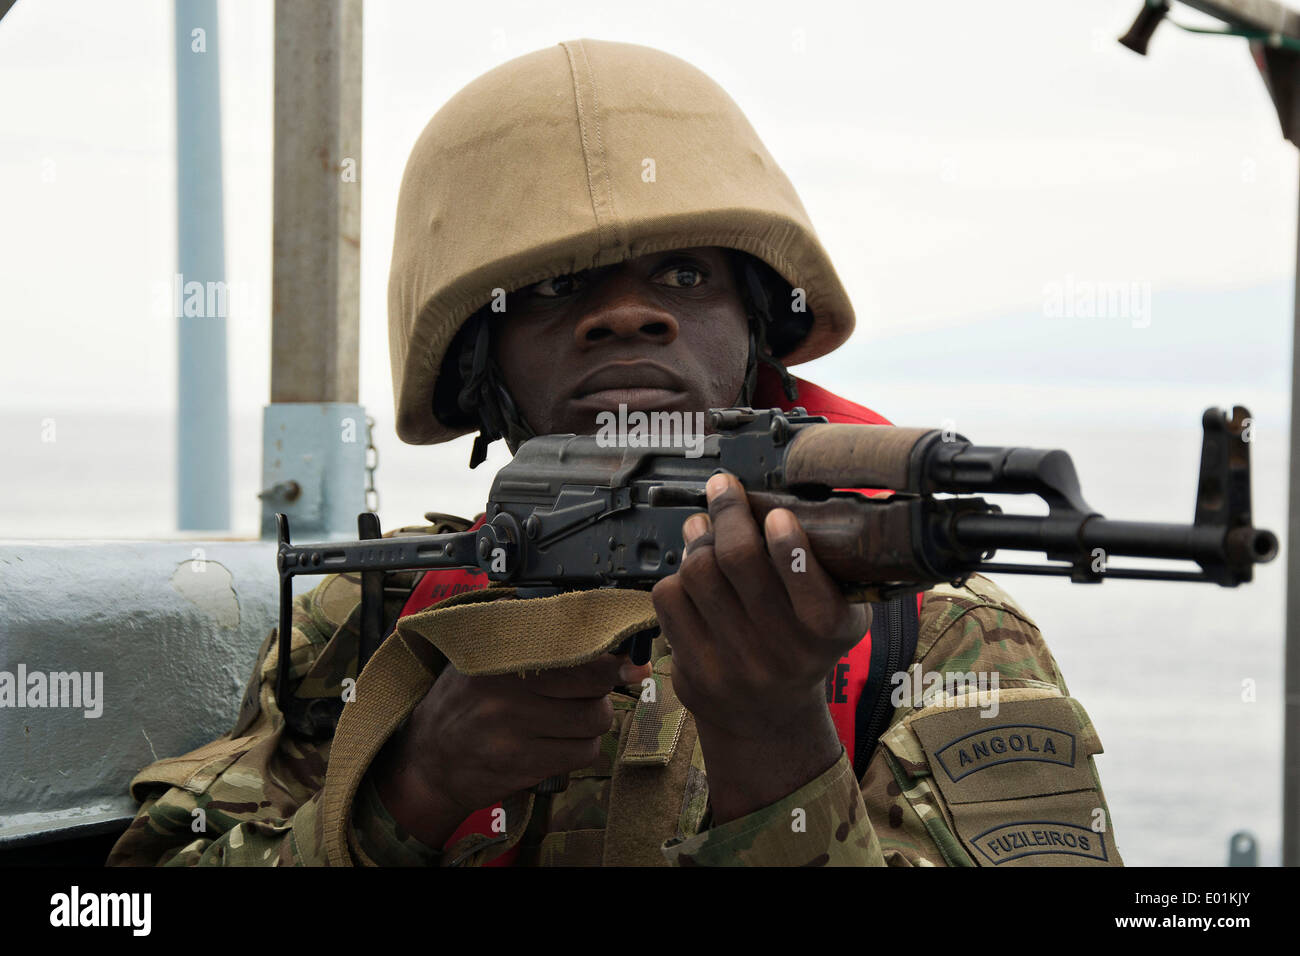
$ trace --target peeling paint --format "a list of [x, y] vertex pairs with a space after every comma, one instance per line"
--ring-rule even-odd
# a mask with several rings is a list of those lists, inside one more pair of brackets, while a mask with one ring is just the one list
[[216, 622], [220, 627], [237, 628], [240, 620], [239, 604], [232, 586], [232, 575], [220, 562], [209, 560], [189, 560], [180, 563], [169, 580], [173, 588]]

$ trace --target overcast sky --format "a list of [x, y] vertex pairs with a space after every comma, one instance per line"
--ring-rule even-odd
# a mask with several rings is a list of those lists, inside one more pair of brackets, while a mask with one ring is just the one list
[[[947, 416], [974, 442], [1068, 448], [1075, 458], [1088, 500], [1112, 518], [1183, 521], [1191, 519], [1204, 405], [1249, 398], [1263, 437], [1254, 445], [1256, 525], [1285, 531], [1286, 433], [1290, 287], [1296, 261], [1297, 163], [1243, 40], [1196, 36], [1162, 26], [1144, 59], [1116, 44], [1143, 0], [961, 0], [550, 2], [367, 0], [365, 8], [360, 400], [377, 419], [383, 528], [415, 522], [426, 508], [472, 515], [481, 509], [492, 474], [508, 457], [500, 442], [477, 473], [464, 472], [470, 439], [432, 448], [401, 446], [393, 433], [385, 297], [397, 192], [408, 151], [432, 114], [466, 82], [510, 58], [575, 36], [638, 42], [677, 54], [712, 75], [739, 103], [796, 187], [858, 310], [858, 332], [834, 357], [796, 369], [903, 424], [939, 427]], [[0, 451], [0, 536], [150, 537], [174, 534], [171, 416], [176, 406], [176, 322], [157, 300], [176, 272], [173, 24], [170, 0], [21, 0], [0, 23]], [[1053, 578], [1000, 580], [1032, 611], [1107, 741], [1107, 785], [1128, 861], [1218, 862], [1228, 833], [1242, 825], [1260, 834], [1265, 864], [1276, 863], [1284, 562], [1278, 560], [1241, 591], [1132, 582], [1106, 583], [1104, 601]], [[261, 457], [260, 412], [269, 392], [273, 2], [221, 0], [214, 51], [221, 69], [227, 280], [235, 294], [228, 326], [234, 530], [256, 534]], [[1094, 364], [1124, 350], [1106, 386], [1090, 384], [1069, 336], [1089, 333], [1087, 324], [1037, 325], [1049, 287], [1124, 282], [1166, 306], [1146, 331], [1091, 337]], [[953, 381], [962, 364], [998, 365], [997, 347], [927, 363], [923, 349], [944, 339], [900, 345], [902, 333], [960, 325], [968, 345], [991, 316], [1024, 368], [1040, 358], [1034, 387], [986, 374], [980, 387]], [[1256, 368], [1269, 390], [1257, 400], [1250, 392], [1149, 374], [1155, 366], [1181, 365], [1188, 343], [1168, 329], [1198, 310], [1197, 349], [1213, 358], [1217, 311], [1224, 339], [1238, 343], [1217, 365]], [[1241, 676], [1260, 677], [1260, 706], [1241, 707]], [[58, 416], [58, 443], [41, 443], [43, 421]], [[1123, 647], [1128, 667], [1114, 668], [1105, 648]], [[882, 377], [872, 351], [896, 357]], [[1145, 367], [1138, 343], [1165, 358]], [[1180, 20], [1207, 22], [1176, 4]]]
[[[1155, 287], [1244, 285], [1290, 276], [1295, 264], [1296, 156], [1282, 138], [1267, 94], [1242, 41], [1195, 36], [1164, 26], [1145, 60], [1115, 44], [1139, 1], [859, 3], [761, 3], [426, 3], [371, 0], [365, 10], [361, 400], [369, 406], [392, 405], [386, 346], [385, 290], [397, 188], [409, 147], [433, 112], [466, 81], [509, 58], [575, 35], [639, 42], [678, 54], [714, 76], [738, 101], [797, 187], [857, 306], [860, 330], [849, 348], [866, 348], [872, 334], [1038, 304], [1045, 283], [1066, 278], [1149, 282]], [[173, 75], [170, 4], [162, 0], [21, 0], [0, 25], [0, 259], [4, 348], [0, 352], [0, 394], [6, 407], [80, 404], [155, 407], [174, 400], [174, 329], [151, 296], [175, 271]], [[266, 400], [271, 211], [272, 4], [263, 0], [222, 0], [220, 14], [228, 279], [249, 305], [230, 319], [231, 393], [236, 407], [255, 407]]]
[[[802, 366], [798, 373], [842, 385], [841, 368], [869, 368], [873, 337], [1042, 307], [1045, 286], [1073, 281], [1139, 283], [1154, 294], [1250, 288], [1291, 279], [1295, 262], [1297, 163], [1243, 40], [1189, 35], [1166, 24], [1144, 59], [1117, 45], [1140, 0], [885, 3], [688, 2], [436, 3], [369, 0], [365, 9], [360, 399], [379, 421], [390, 484], [397, 468], [463, 467], [469, 440], [435, 450], [399, 448], [393, 429], [385, 298], [397, 189], [409, 149], [431, 115], [467, 81], [511, 57], [576, 36], [640, 42], [677, 54], [708, 72], [736, 98], [798, 190], [856, 305], [859, 330], [829, 365]], [[175, 323], [156, 301], [176, 270], [172, 9], [168, 0], [21, 0], [0, 26], [0, 409], [37, 416], [78, 410], [169, 411], [175, 406]], [[269, 388], [273, 4], [267, 0], [221, 0], [216, 50], [222, 71], [227, 279], [235, 295], [227, 333], [236, 485], [258, 481], [259, 415]], [[849, 396], [916, 425], [930, 409], [863, 381]], [[1261, 362], [1289, 364], [1289, 343], [1279, 341]], [[934, 395], [922, 361], [914, 372], [921, 397]], [[499, 444], [482, 476], [507, 459]], [[1043, 407], [1045, 417], [1074, 404], [1064, 399]], [[241, 505], [244, 524], [255, 521], [256, 503]], [[1281, 400], [1266, 411], [1275, 423], [1287, 409]], [[1224, 336], [1246, 317], [1225, 315]], [[1179, 9], [1182, 21], [1205, 22], [1197, 13]]]

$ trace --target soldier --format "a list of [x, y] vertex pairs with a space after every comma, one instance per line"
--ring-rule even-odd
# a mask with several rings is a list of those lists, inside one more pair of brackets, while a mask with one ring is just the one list
[[[645, 592], [576, 592], [523, 602], [468, 571], [394, 574], [385, 607], [391, 634], [358, 679], [358, 578], [332, 575], [295, 603], [288, 713], [275, 701], [276, 641], [266, 639], [232, 733], [196, 751], [150, 765], [131, 782], [142, 809], [112, 852], [109, 864], [650, 865], [1119, 865], [1094, 759], [1102, 746], [1030, 617], [985, 577], [879, 605], [849, 604], [820, 567], [794, 515], [778, 508], [759, 527], [736, 480], [714, 476], [707, 512], [686, 522], [687, 551], [678, 572]], [[797, 196], [735, 104], [711, 79], [675, 57], [634, 45], [578, 40], [518, 58], [473, 81], [434, 116], [415, 146], [402, 181], [389, 292], [390, 344], [399, 437], [412, 444], [437, 443], [478, 429], [471, 467], [497, 437], [513, 449], [534, 434], [595, 432], [597, 414], [619, 408], [685, 412], [730, 405], [803, 406], [834, 421], [884, 423], [877, 414], [789, 375], [785, 367], [831, 352], [852, 333], [854, 312]], [[511, 630], [561, 637], [553, 666], [527, 674], [457, 671], [440, 652], [459, 630], [509, 663]], [[626, 634], [657, 627], [650, 664], [637, 666], [613, 649]], [[431, 513], [422, 533], [465, 529], [471, 522]], [[569, 786], [557, 794], [531, 792], [539, 781], [568, 772]]]

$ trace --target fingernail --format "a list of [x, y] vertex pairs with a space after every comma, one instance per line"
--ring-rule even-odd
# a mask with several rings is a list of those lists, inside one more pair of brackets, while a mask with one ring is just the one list
[[717, 474], [710, 477], [706, 485], [706, 496], [707, 500], [711, 501], [727, 489], [729, 485], [729, 476], [724, 474]]
[[683, 527], [683, 535], [686, 543], [688, 544], [706, 532], [708, 527], [708, 518], [702, 514], [696, 514], [687, 519]]
[[795, 532], [795, 523], [793, 513], [786, 509], [775, 509], [768, 514], [766, 521], [768, 531], [775, 537], [784, 537]]

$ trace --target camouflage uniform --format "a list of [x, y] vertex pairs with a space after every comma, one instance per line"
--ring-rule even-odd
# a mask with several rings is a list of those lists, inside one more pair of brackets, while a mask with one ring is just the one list
[[[608, 861], [611, 846], [636, 844], [620, 861], [681, 865], [1043, 865], [1120, 863], [1093, 758], [1102, 748], [1082, 707], [1071, 699], [1055, 662], [1033, 621], [993, 582], [976, 574], [960, 589], [939, 585], [924, 594], [915, 662], [921, 673], [998, 672], [998, 718], [985, 723], [976, 713], [991, 699], [962, 698], [960, 707], [904, 698], [859, 782], [845, 753], [822, 775], [772, 805], [714, 828], [710, 823], [707, 771], [690, 716], [671, 694], [672, 655], [662, 635], [654, 643], [655, 703], [643, 701], [640, 687], [610, 693], [616, 716], [596, 763], [571, 775], [568, 790], [548, 798], [519, 795], [505, 802], [507, 831], [501, 835], [470, 834], [444, 849], [424, 846], [394, 823], [368, 779], [360, 787], [351, 818], [352, 833], [365, 858], [382, 865], [478, 866], [517, 846], [516, 865], [595, 865]], [[276, 646], [273, 633], [263, 644], [233, 733], [189, 754], [156, 762], [132, 780], [132, 793], [144, 803], [107, 862], [125, 865], [326, 865], [320, 807], [331, 741], [305, 742], [285, 726], [275, 702]], [[356, 673], [360, 588], [354, 575], [333, 575], [295, 602], [291, 674], [299, 697], [339, 698]], [[610, 813], [619, 791], [666, 782], [669, 793], [652, 815]], [[417, 575], [398, 574], [387, 601], [403, 603]], [[465, 527], [445, 523], [401, 531], [431, 533]]]
[[[692, 719], [671, 693], [672, 658], [662, 636], [654, 645], [655, 701], [627, 689], [611, 694], [616, 716], [596, 764], [572, 775], [567, 791], [551, 797], [516, 796], [505, 801], [506, 833], [468, 835], [446, 848], [426, 847], [398, 828], [364, 779], [349, 812], [332, 810], [338, 791], [325, 784], [332, 740], [310, 741], [296, 734], [279, 713], [274, 696], [277, 650], [272, 638], [264, 644], [236, 725], [228, 736], [186, 756], [160, 761], [136, 775], [131, 791], [144, 805], [109, 860], [126, 864], [321, 864], [346, 858], [386, 864], [480, 865], [514, 851], [520, 864], [647, 863], [686, 865], [982, 865], [1119, 862], [1092, 759], [1101, 748], [1082, 709], [1072, 701], [1036, 626], [1001, 590], [977, 575], [963, 588], [935, 587], [924, 596], [916, 656], [921, 672], [998, 672], [1001, 721], [981, 721], [976, 707], [903, 702], [859, 781], [846, 755], [818, 777], [770, 806], [714, 828], [709, 815], [707, 773]], [[654, 252], [705, 245], [743, 252], [771, 269], [788, 289], [772, 296], [803, 330], [786, 348], [765, 358], [792, 366], [828, 354], [848, 339], [855, 325], [854, 308], [793, 187], [733, 100], [709, 77], [674, 56], [632, 44], [576, 39], [509, 61], [470, 83], [438, 111], [414, 145], [399, 192], [387, 309], [397, 434], [407, 444], [433, 444], [479, 429], [484, 440], [495, 434], [488, 367], [448, 353], [456, 335], [487, 303], [546, 279], [610, 266]], [[356, 672], [359, 582], [336, 575], [295, 603], [291, 669], [298, 696], [337, 702]], [[395, 617], [415, 581], [398, 574], [387, 611]], [[336, 773], [367, 726], [340, 737]], [[442, 371], [452, 374], [439, 400]], [[750, 333], [767, 321], [755, 313]]]

